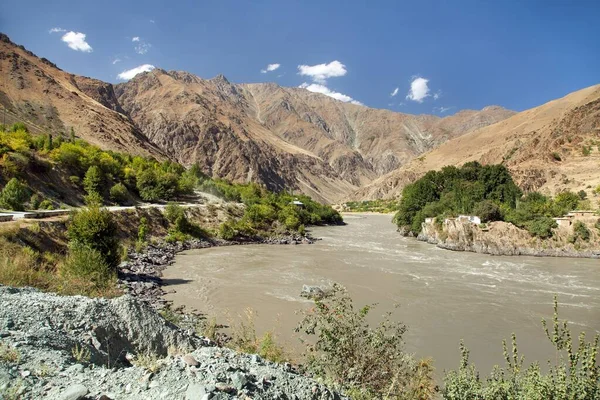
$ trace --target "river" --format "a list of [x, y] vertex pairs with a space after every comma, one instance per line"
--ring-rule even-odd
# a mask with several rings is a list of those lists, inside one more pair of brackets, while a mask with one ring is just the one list
[[420, 357], [432, 357], [439, 376], [441, 371], [459, 367], [459, 342], [462, 338], [471, 352], [471, 358], [485, 375], [494, 364], [503, 364], [502, 339], [510, 339], [511, 332], [516, 332], [521, 354], [526, 355], [526, 362], [539, 359], [543, 363], [554, 354], [540, 323], [541, 318], [552, 319], [552, 300], [554, 293], [559, 296], [559, 315], [571, 321], [575, 339], [581, 329], [590, 335], [600, 332], [600, 261], [587, 259], [516, 257], [502, 257], [463, 252], [453, 252], [398, 235], [389, 215], [344, 215], [347, 226], [311, 228], [312, 235], [324, 239], [312, 245], [285, 246], [271, 245], [256, 245], [221, 247], [188, 251], [177, 255], [175, 264], [165, 271], [164, 278], [176, 292], [166, 296], [176, 304], [196, 309], [225, 322], [228, 316], [238, 316], [248, 307], [257, 311], [256, 325], [259, 331], [274, 329], [281, 340], [298, 349], [298, 341], [292, 330], [300, 318], [293, 312], [311, 304], [299, 296], [303, 284], [328, 285], [335, 281], [347, 287], [357, 305], [378, 303], [374, 317], [401, 304], [393, 316], [409, 327], [405, 338], [407, 349]]

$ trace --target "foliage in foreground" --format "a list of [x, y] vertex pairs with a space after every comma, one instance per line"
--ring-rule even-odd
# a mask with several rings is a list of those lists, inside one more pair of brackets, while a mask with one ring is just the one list
[[555, 349], [554, 361], [548, 360], [549, 371], [545, 374], [541, 371], [539, 363], [535, 362], [528, 367], [524, 368], [524, 358], [518, 351], [516, 336], [512, 334], [512, 351], [508, 350], [505, 340], [503, 344], [506, 366], [502, 368], [496, 366], [485, 382], [480, 379], [480, 375], [475, 366], [469, 363], [469, 351], [461, 342], [461, 362], [458, 370], [448, 372], [444, 378], [445, 386], [442, 397], [449, 400], [481, 400], [486, 399], [509, 400], [560, 400], [565, 399], [592, 400], [600, 398], [600, 368], [597, 363], [600, 335], [597, 334], [591, 342], [586, 341], [585, 333], [581, 332], [577, 343], [573, 343], [572, 335], [567, 322], [558, 319], [558, 304], [555, 296], [554, 301], [554, 314], [551, 328], [544, 319], [542, 324], [547, 337]]
[[406, 325], [391, 320], [391, 313], [386, 313], [379, 325], [372, 327], [367, 321], [367, 317], [373, 306], [366, 306], [356, 310], [345, 288], [336, 284], [328, 297], [315, 301], [315, 305], [312, 309], [302, 312], [303, 318], [296, 330], [309, 336], [303, 340], [306, 347], [307, 368], [310, 372], [330, 384], [351, 394], [353, 398], [370, 399], [431, 399], [435, 391], [432, 374], [433, 368], [428, 360], [417, 361], [404, 351], [403, 335], [406, 331]]

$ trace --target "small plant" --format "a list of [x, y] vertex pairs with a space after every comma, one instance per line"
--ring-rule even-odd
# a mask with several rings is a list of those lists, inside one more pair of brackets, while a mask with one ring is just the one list
[[235, 229], [235, 224], [233, 221], [229, 220], [224, 222], [219, 226], [219, 237], [225, 240], [230, 240], [234, 239], [237, 233]]
[[562, 159], [559, 153], [557, 152], [552, 152], [551, 154], [552, 158], [556, 161], [562, 161]]
[[355, 398], [418, 399], [431, 399], [435, 391], [431, 367], [428, 361], [417, 362], [404, 351], [403, 335], [406, 331], [406, 325], [391, 320], [391, 313], [385, 313], [383, 320], [373, 328], [366, 320], [374, 305], [366, 306], [356, 310], [345, 288], [335, 283], [330, 296], [324, 299], [316, 300], [313, 308], [302, 312], [303, 318], [296, 330], [310, 336], [312, 340], [302, 340], [306, 347], [307, 367], [316, 376], [352, 392]]
[[580, 221], [576, 221], [573, 226], [573, 243], [580, 239], [583, 241], [589, 241], [590, 239], [590, 232], [586, 225], [582, 222]]
[[137, 239], [139, 243], [144, 243], [147, 241], [148, 235], [148, 222], [146, 217], [141, 217], [140, 219], [140, 223], [138, 229], [138, 235]]
[[81, 182], [81, 178], [80, 180], [79, 176], [73, 175], [72, 176], [68, 176], [70, 177], [68, 178], [71, 183], [76, 186], [79, 186]]
[[524, 356], [520, 355], [515, 334], [512, 334], [512, 346], [509, 350], [505, 341], [502, 342], [506, 364], [505, 368], [495, 367], [487, 381], [482, 381], [475, 366], [469, 363], [469, 352], [461, 341], [460, 347], [462, 356], [458, 370], [450, 371], [444, 377], [445, 386], [442, 392], [444, 399], [451, 400], [506, 399], [567, 399], [592, 400], [600, 398], [600, 367], [597, 362], [600, 338], [598, 333], [591, 342], [587, 342], [585, 332], [580, 334], [575, 347], [567, 321], [561, 321], [558, 317], [558, 300], [554, 296], [554, 314], [551, 328], [544, 318], [542, 324], [546, 336], [555, 348], [554, 362], [548, 360], [548, 373], [542, 373], [538, 361], [524, 368]]
[[31, 196], [31, 197], [29, 201], [30, 207], [33, 210], [38, 210], [40, 207], [40, 205], [43, 200], [41, 196], [39, 194], [35, 193]]
[[130, 362], [134, 365], [147, 371], [147, 372], [156, 373], [162, 368], [163, 364], [163, 360], [159, 359], [155, 354], [148, 352], [144, 353], [140, 353], [135, 356], [135, 358]]
[[582, 146], [582, 155], [585, 156], [589, 156], [591, 152], [592, 147], [590, 146], [584, 146], [586, 145]]
[[87, 363], [89, 362], [91, 358], [91, 354], [90, 350], [86, 347], [78, 344], [77, 342], [73, 348], [72, 348], [71, 352], [74, 359], [79, 363]]
[[10, 363], [19, 363], [21, 356], [17, 349], [14, 348], [0, 342], [0, 360], [1, 362]]
[[53, 202], [51, 200], [45, 199], [39, 205], [39, 209], [46, 210], [53, 210], [54, 208]]
[[170, 322], [175, 325], [179, 325], [181, 323], [182, 319], [181, 315], [177, 313], [170, 307], [166, 307], [159, 311], [160, 315], [166, 320]]

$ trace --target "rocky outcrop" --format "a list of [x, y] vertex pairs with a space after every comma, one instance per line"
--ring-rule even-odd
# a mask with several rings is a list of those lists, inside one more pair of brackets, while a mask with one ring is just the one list
[[208, 346], [208, 341], [189, 332], [185, 332], [166, 321], [150, 307], [129, 296], [109, 300], [59, 296], [30, 289], [17, 289], [0, 286], [0, 380], [0, 396], [23, 399], [155, 399], [311, 399], [334, 400], [342, 397], [315, 381], [294, 371], [290, 364], [282, 365], [268, 362], [255, 355], [240, 354], [225, 348]]
[[589, 258], [600, 258], [600, 240], [597, 234], [592, 232], [592, 236], [589, 242], [578, 242], [577, 246], [568, 242], [569, 229], [556, 229], [552, 238], [548, 239], [542, 239], [534, 237], [527, 231], [519, 228], [512, 224], [504, 222], [493, 222], [483, 226], [455, 219], [447, 219], [440, 225], [434, 222], [422, 224], [422, 229], [417, 238], [441, 248], [456, 251], [468, 251], [486, 254], [511, 256], [515, 255], [536, 256]]

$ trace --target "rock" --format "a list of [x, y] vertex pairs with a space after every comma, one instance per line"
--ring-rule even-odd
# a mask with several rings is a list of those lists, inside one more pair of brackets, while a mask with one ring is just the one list
[[200, 400], [205, 398], [207, 399], [209, 398], [208, 393], [204, 385], [197, 383], [192, 383], [188, 385], [185, 395], [185, 400]]
[[75, 384], [68, 387], [61, 395], [60, 400], [79, 400], [85, 397], [89, 392], [85, 386], [81, 384]]
[[240, 372], [236, 372], [230, 377], [233, 387], [234, 387], [238, 390], [240, 390], [245, 386], [248, 381], [247, 377], [242, 373]]
[[31, 374], [32, 373], [28, 370], [25, 370], [21, 372], [21, 376], [24, 378], [30, 376]]
[[301, 290], [300, 296], [305, 298], [319, 300], [327, 296], [327, 292], [320, 287], [319, 286], [315, 286], [303, 285], [302, 292]]
[[197, 360], [190, 354], [188, 354], [183, 357], [183, 361], [187, 364], [186, 365], [193, 367], [197, 367], [199, 364]]
[[65, 374], [70, 375], [81, 373], [83, 373], [84, 369], [84, 366], [81, 364], [74, 364], [66, 369]]

